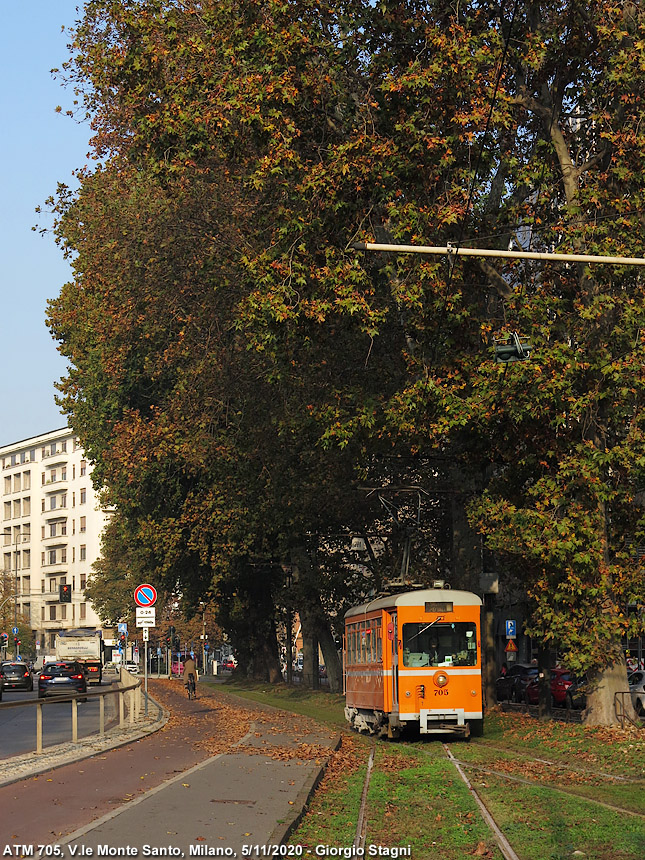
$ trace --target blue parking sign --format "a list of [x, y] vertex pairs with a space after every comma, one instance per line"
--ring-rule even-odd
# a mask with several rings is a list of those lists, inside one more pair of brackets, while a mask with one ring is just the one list
[[505, 625], [506, 623], [506, 638], [516, 638], [516, 620], [506, 620]]

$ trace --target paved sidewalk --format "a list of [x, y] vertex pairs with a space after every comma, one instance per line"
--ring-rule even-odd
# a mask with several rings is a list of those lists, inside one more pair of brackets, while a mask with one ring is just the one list
[[[5, 822], [12, 821], [6, 844], [58, 844], [61, 858], [103, 853], [133, 856], [212, 856], [226, 849], [229, 856], [243, 856], [245, 846], [279, 844], [291, 831], [322, 774], [329, 754], [340, 742], [339, 734], [305, 718], [213, 693], [203, 693], [196, 702], [188, 702], [178, 687], [159, 688], [172, 715], [160, 731], [111, 751], [103, 750], [80, 763], [71, 763], [37, 777], [0, 787], [0, 804]], [[208, 753], [219, 745], [223, 750], [212, 756]]]

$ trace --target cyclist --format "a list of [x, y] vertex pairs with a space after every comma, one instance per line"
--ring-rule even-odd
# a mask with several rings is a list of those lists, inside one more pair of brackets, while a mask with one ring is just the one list
[[183, 674], [183, 678], [185, 685], [189, 691], [189, 696], [192, 690], [192, 695], [196, 697], [195, 688], [195, 684], [197, 677], [197, 669], [195, 660], [192, 655], [187, 657], [184, 663]]

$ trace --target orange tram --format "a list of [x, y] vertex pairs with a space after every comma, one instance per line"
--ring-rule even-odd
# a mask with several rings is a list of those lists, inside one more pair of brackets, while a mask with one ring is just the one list
[[406, 727], [417, 727], [420, 734], [451, 733], [465, 737], [481, 735], [483, 728], [481, 621], [482, 601], [476, 594], [443, 587], [402, 592], [376, 598], [346, 611], [343, 650], [346, 705], [346, 720], [358, 731], [394, 738]]

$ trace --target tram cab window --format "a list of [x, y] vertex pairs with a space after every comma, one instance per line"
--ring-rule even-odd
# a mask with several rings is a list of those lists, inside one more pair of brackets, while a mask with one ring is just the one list
[[431, 624], [423, 623], [403, 624], [402, 637], [403, 665], [409, 667], [474, 666], [477, 662], [477, 649], [476, 624], [467, 622], [457, 622], [449, 624]]

